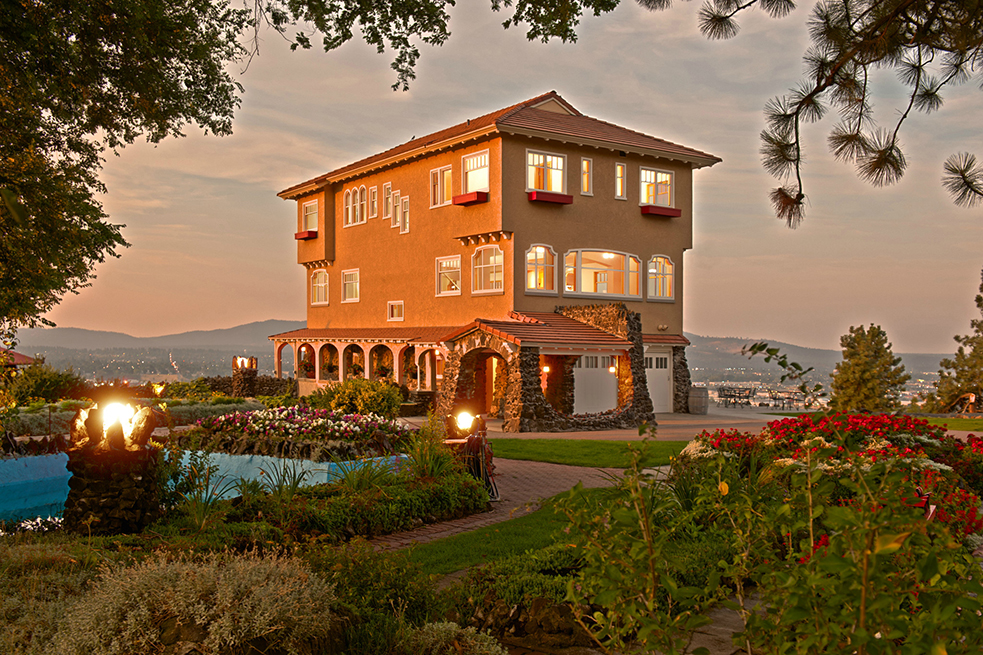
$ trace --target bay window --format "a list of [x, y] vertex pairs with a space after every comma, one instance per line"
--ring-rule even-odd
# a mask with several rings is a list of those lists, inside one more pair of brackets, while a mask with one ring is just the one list
[[567, 295], [597, 295], [616, 296], [630, 298], [641, 298], [640, 275], [641, 262], [638, 257], [628, 254], [608, 251], [592, 250], [577, 250], [566, 253], [564, 264], [564, 290]]

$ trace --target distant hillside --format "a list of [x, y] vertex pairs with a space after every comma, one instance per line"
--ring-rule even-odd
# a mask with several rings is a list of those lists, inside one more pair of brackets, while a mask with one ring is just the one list
[[[775, 363], [765, 363], [763, 356], [757, 356], [752, 359], [741, 355], [742, 348], [758, 341], [767, 341], [770, 346], [779, 348], [789, 359], [806, 367], [814, 367], [816, 380], [825, 382], [843, 357], [840, 349], [832, 350], [807, 348], [783, 342], [760, 339], [703, 336], [685, 333], [692, 345], [687, 350], [687, 361], [696, 378], [699, 371], [706, 371], [714, 380], [724, 371], [740, 370], [757, 373], [781, 372]], [[901, 357], [907, 371], [912, 374], [921, 373], [934, 374], [938, 372], [940, 360], [951, 354], [895, 353]]]
[[24, 329], [18, 332], [18, 351], [31, 353], [33, 349], [49, 347], [53, 348], [94, 349], [125, 348], [169, 348], [239, 350], [272, 349], [272, 343], [266, 338], [271, 335], [305, 327], [307, 322], [301, 321], [268, 320], [229, 328], [204, 331], [193, 331], [155, 337], [135, 337], [121, 333], [71, 328]]

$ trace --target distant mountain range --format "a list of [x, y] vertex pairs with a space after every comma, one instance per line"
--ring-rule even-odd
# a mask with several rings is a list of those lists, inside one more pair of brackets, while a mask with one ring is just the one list
[[[50, 363], [56, 366], [73, 365], [77, 368], [98, 370], [97, 365], [85, 366], [75, 357], [68, 358], [73, 352], [130, 349], [165, 351], [173, 348], [175, 360], [179, 351], [211, 351], [198, 354], [184, 353], [194, 359], [217, 359], [215, 370], [224, 371], [228, 366], [226, 354], [232, 353], [257, 355], [261, 360], [261, 368], [272, 368], [273, 347], [267, 336], [305, 327], [305, 321], [267, 320], [225, 329], [194, 331], [155, 337], [135, 337], [122, 333], [71, 328], [25, 329], [19, 332], [17, 350], [23, 354], [45, 353]], [[687, 349], [687, 358], [695, 381], [722, 379], [736, 380], [778, 376], [781, 372], [774, 363], [765, 363], [761, 356], [750, 359], [740, 354], [743, 347], [761, 339], [703, 336], [685, 333], [693, 345]], [[790, 360], [815, 369], [815, 378], [825, 382], [841, 358], [841, 350], [807, 348], [783, 342], [769, 341], [770, 346], [779, 348]], [[933, 375], [939, 370], [939, 360], [952, 354], [896, 353], [901, 356], [908, 372], [917, 377], [921, 374]], [[155, 367], [149, 362], [143, 362], [144, 366]], [[118, 370], [121, 375], [126, 373], [126, 368]], [[170, 372], [168, 364], [162, 372]]]
[[47, 328], [25, 329], [18, 332], [18, 351], [27, 354], [34, 348], [69, 348], [86, 350], [120, 348], [192, 348], [234, 350], [272, 349], [272, 343], [266, 338], [271, 335], [306, 327], [306, 321], [268, 320], [241, 325], [231, 328], [202, 331], [193, 331], [155, 337], [134, 337], [123, 333], [72, 328]]

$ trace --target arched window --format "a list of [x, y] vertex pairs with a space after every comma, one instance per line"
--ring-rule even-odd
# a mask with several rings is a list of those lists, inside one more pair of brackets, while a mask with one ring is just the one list
[[350, 190], [346, 190], [344, 196], [344, 201], [343, 224], [346, 226], [353, 224], [352, 195]]
[[311, 280], [311, 304], [328, 304], [328, 275], [326, 271], [322, 270], [317, 270], [312, 273]]
[[648, 282], [647, 296], [649, 300], [664, 301], [670, 301], [674, 299], [674, 265], [669, 257], [662, 255], [654, 255], [649, 262], [647, 278]]
[[504, 262], [503, 251], [496, 245], [491, 245], [478, 248], [472, 258], [472, 293], [500, 293], [504, 291]]
[[564, 295], [581, 295], [594, 296], [598, 295], [623, 297], [628, 299], [641, 298], [640, 259], [634, 255], [612, 251], [592, 250], [577, 250], [566, 253], [564, 264]]
[[555, 263], [556, 255], [551, 246], [534, 243], [526, 253], [526, 291], [556, 293], [556, 270]]
[[356, 222], [360, 223], [366, 221], [368, 215], [367, 212], [367, 188], [363, 185], [358, 190], [358, 216]]

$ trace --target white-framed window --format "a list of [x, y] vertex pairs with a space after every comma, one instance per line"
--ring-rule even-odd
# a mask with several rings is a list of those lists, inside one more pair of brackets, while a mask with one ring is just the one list
[[462, 157], [463, 175], [463, 193], [470, 193], [476, 191], [489, 191], [489, 150], [480, 152]]
[[526, 292], [551, 294], [556, 296], [556, 253], [550, 246], [542, 244], [533, 244], [526, 253]]
[[653, 169], [640, 168], [640, 204], [673, 207], [672, 187], [673, 176], [671, 172]]
[[324, 269], [314, 270], [311, 276], [311, 305], [321, 305], [329, 303], [328, 288], [328, 274]]
[[633, 255], [620, 252], [584, 249], [571, 251], [566, 254], [564, 260], [564, 295], [607, 296], [615, 296], [630, 299], [641, 299], [640, 272], [640, 259]]
[[615, 163], [615, 199], [627, 200], [626, 192], [627, 188], [626, 180], [627, 166], [622, 163]]
[[317, 231], [318, 227], [318, 203], [317, 200], [303, 204], [303, 216], [302, 229], [305, 231]]
[[392, 213], [392, 207], [391, 198], [392, 190], [391, 183], [384, 183], [382, 187], [382, 217], [386, 219], [390, 218]]
[[436, 296], [456, 296], [461, 295], [461, 256], [456, 256], [440, 257], [436, 259]]
[[378, 187], [374, 186], [369, 189], [368, 200], [368, 218], [376, 218], [378, 215]]
[[430, 175], [430, 208], [437, 207], [451, 204], [453, 194], [452, 175], [452, 166], [447, 166], [437, 169], [431, 170]]
[[581, 195], [593, 196], [592, 165], [592, 159], [588, 158], [581, 158]]
[[404, 321], [404, 301], [389, 301], [387, 304], [387, 321]]
[[352, 194], [350, 190], [346, 190], [344, 194], [343, 211], [343, 226], [347, 227], [353, 224]]
[[472, 292], [477, 294], [504, 293], [504, 255], [500, 247], [495, 244], [478, 248], [472, 258]]
[[395, 228], [400, 227], [401, 221], [402, 205], [400, 201], [400, 193], [397, 189], [396, 191], [391, 192], [390, 198], [392, 206], [391, 213], [391, 220], [390, 227]]
[[649, 259], [647, 277], [647, 299], [653, 301], [674, 301], [674, 265], [669, 257], [662, 255], [656, 255]]
[[558, 193], [565, 193], [565, 156], [551, 153], [532, 151], [527, 150], [527, 191], [535, 190]]
[[401, 209], [399, 221], [400, 234], [408, 233], [410, 228], [410, 197], [401, 197]]
[[365, 222], [368, 216], [367, 207], [367, 188], [363, 185], [358, 189], [359, 197], [359, 207], [358, 214], [360, 223]]
[[342, 303], [357, 302], [360, 300], [360, 273], [359, 269], [342, 270]]

